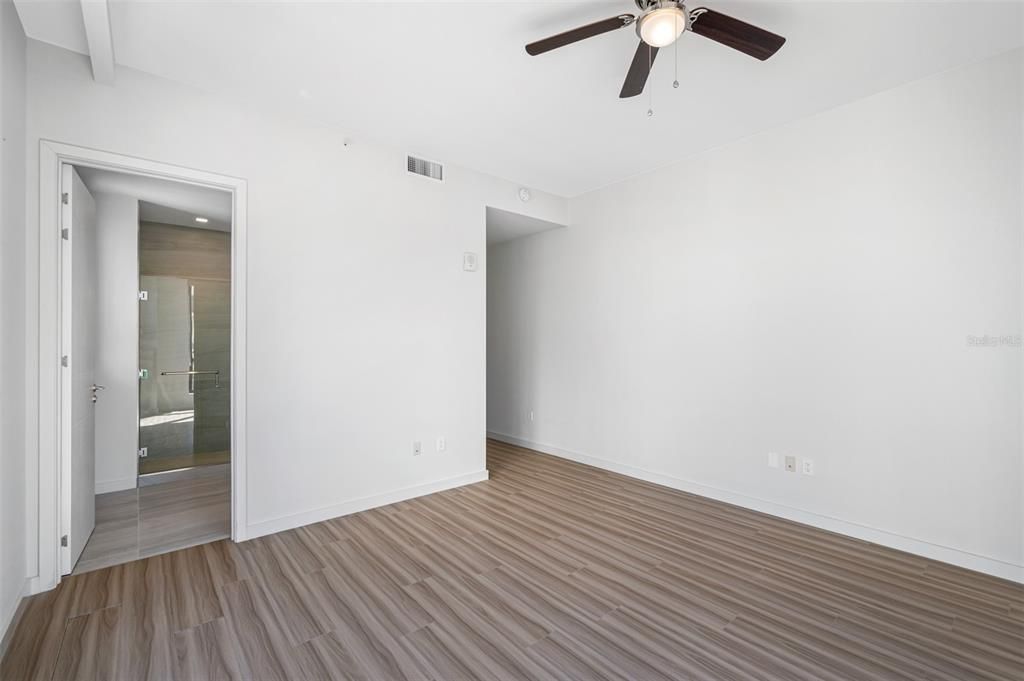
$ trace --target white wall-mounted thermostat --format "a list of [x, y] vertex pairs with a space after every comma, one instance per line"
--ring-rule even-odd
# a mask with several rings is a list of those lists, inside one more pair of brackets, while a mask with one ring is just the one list
[[477, 254], [469, 252], [465, 252], [463, 255], [463, 269], [466, 271], [473, 272], [477, 271], [478, 265], [478, 261]]
[[531, 199], [531, 195], [530, 190], [524, 187], [518, 190], [518, 197], [521, 202], [527, 202]]

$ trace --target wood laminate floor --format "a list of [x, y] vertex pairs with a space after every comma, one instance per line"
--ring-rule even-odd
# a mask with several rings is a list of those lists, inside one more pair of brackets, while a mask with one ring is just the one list
[[1024, 589], [1019, 585], [492, 441], [488, 446], [489, 481], [234, 545], [224, 540], [65, 579], [58, 589], [32, 598], [1, 667], [3, 679], [290, 679], [444, 679], [626, 679], [644, 681], [672, 679], [864, 679], [1007, 680], [1024, 678]]
[[96, 525], [72, 573], [78, 574], [195, 545], [230, 537], [230, 468], [226, 466], [208, 468], [195, 478], [170, 481], [96, 496]]

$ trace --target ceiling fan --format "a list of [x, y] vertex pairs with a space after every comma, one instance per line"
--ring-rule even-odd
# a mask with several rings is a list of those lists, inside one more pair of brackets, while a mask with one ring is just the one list
[[634, 24], [640, 41], [628, 71], [619, 98], [633, 97], [642, 93], [658, 50], [673, 43], [687, 30], [733, 48], [763, 61], [775, 54], [785, 42], [785, 38], [755, 26], [704, 7], [689, 10], [681, 0], [633, 0], [641, 13], [639, 17], [632, 14], [623, 14], [576, 28], [526, 45], [527, 53], [535, 56], [591, 37]]

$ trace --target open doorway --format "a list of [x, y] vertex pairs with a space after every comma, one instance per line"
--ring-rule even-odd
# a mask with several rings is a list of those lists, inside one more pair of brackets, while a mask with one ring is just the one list
[[70, 370], [62, 382], [67, 393], [68, 509], [68, 549], [61, 572], [77, 574], [230, 536], [231, 292], [231, 194], [226, 191], [119, 171], [66, 164], [61, 173], [71, 219], [63, 255], [68, 306], [64, 328]]
[[524, 270], [530, 239], [549, 238], [551, 230], [564, 229], [564, 225], [488, 206], [486, 212], [487, 257], [486, 261], [487, 289], [486, 340], [487, 420], [487, 437], [521, 445], [517, 438], [525, 434], [533, 435], [538, 419], [545, 416], [536, 399], [536, 388], [530, 376], [524, 376], [518, 364], [519, 349], [532, 332], [532, 326], [537, 323], [537, 310], [523, 307], [524, 288], [544, 285], [534, 274]]
[[50, 589], [64, 576], [224, 538], [244, 539], [244, 413], [245, 182], [234, 178], [45, 141], [40, 153], [40, 223], [56, 227], [40, 233], [40, 302], [57, 313], [40, 317], [39, 356], [55, 353], [56, 364], [40, 363], [39, 575], [32, 590]]

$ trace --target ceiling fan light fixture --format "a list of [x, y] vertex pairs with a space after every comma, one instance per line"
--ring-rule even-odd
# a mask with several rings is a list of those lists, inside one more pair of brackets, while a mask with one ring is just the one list
[[[534, 56], [629, 26], [634, 26], [639, 41], [620, 93], [620, 99], [635, 97], [643, 92], [651, 72], [654, 60], [660, 49], [676, 43], [685, 30], [763, 61], [773, 56], [787, 42], [784, 37], [705, 7], [697, 7], [690, 11], [684, 4], [685, 0], [633, 0], [640, 15], [622, 14], [572, 29], [525, 45], [527, 54]], [[672, 87], [679, 87], [676, 79]]]
[[679, 5], [672, 3], [653, 10], [642, 16], [638, 23], [638, 32], [641, 39], [650, 46], [660, 48], [670, 45], [677, 40], [686, 28], [688, 23], [686, 11]]

